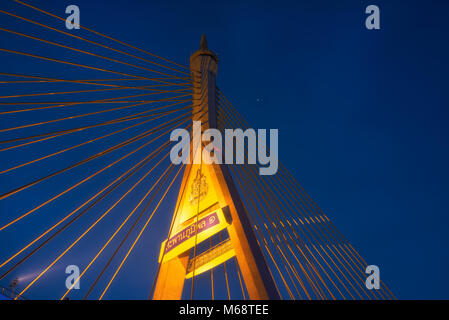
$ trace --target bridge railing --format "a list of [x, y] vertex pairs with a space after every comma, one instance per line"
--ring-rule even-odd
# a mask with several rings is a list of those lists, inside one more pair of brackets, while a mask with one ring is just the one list
[[16, 299], [19, 300], [28, 300], [25, 298], [17, 294], [13, 291], [7, 288], [0, 286], [0, 300], [12, 300]]

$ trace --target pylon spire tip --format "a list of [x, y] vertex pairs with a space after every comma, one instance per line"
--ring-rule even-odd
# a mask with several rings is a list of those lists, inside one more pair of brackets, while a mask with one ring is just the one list
[[206, 38], [205, 34], [202, 34], [200, 46], [200, 50], [208, 50], [208, 47]]

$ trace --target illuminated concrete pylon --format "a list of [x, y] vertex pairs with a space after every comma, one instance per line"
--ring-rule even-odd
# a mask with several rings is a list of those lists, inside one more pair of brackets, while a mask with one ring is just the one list
[[[192, 164], [187, 164], [178, 196], [171, 232], [167, 240], [163, 242], [159, 259], [161, 264], [153, 299], [180, 299], [185, 279], [206, 271], [235, 256], [239, 265], [250, 299], [280, 299], [275, 285], [255, 236], [254, 231], [227, 166], [223, 164], [205, 164], [195, 160]], [[203, 34], [201, 41], [200, 49], [190, 57], [190, 67], [194, 82], [193, 101], [193, 120], [202, 122], [202, 131], [210, 128], [216, 128], [216, 78], [218, 63], [217, 56], [208, 49], [206, 39]], [[230, 239], [199, 255], [189, 261], [192, 248], [225, 228], [229, 232]], [[193, 136], [190, 150], [192, 159], [197, 159], [202, 155], [201, 148], [195, 147]]]

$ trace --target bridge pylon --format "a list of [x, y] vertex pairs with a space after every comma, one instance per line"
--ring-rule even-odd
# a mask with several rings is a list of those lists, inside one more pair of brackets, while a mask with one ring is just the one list
[[[202, 142], [194, 144], [198, 140], [194, 133], [191, 140], [190, 148], [192, 163], [186, 165], [168, 238], [162, 244], [159, 259], [160, 267], [153, 297], [156, 300], [176, 300], [181, 298], [185, 280], [211, 269], [235, 256], [239, 266], [250, 299], [264, 300], [269, 299], [279, 299], [278, 293], [242, 201], [226, 164], [206, 164], [204, 160]], [[193, 79], [193, 100], [192, 107], [194, 126], [199, 126], [197, 121], [201, 121], [201, 132], [217, 127], [216, 109], [216, 78], [218, 66], [217, 56], [208, 49], [204, 34], [201, 40], [200, 49], [190, 56], [190, 67]], [[228, 230], [229, 238], [201, 254], [197, 252], [197, 244], [206, 240], [224, 229]]]

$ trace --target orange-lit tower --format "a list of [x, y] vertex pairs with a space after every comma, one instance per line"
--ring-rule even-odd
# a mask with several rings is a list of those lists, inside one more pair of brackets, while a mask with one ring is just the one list
[[[239, 265], [250, 299], [280, 299], [255, 235], [254, 231], [226, 164], [205, 164], [201, 159], [202, 149], [195, 145], [193, 136], [190, 150], [192, 159], [197, 159], [191, 164], [187, 164], [178, 196], [171, 229], [168, 239], [162, 243], [160, 258], [161, 265], [156, 283], [153, 299], [180, 299], [185, 280], [212, 268], [235, 256]], [[206, 38], [203, 34], [200, 49], [190, 56], [190, 67], [194, 83], [193, 100], [193, 121], [201, 121], [203, 131], [209, 128], [216, 128], [216, 79], [218, 64], [217, 56], [208, 49]], [[192, 254], [198, 244], [225, 229], [229, 232], [229, 238], [203, 253]]]

